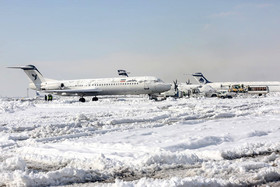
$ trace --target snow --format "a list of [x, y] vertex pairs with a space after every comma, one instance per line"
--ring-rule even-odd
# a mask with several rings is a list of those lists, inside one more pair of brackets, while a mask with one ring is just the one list
[[52, 186], [63, 185], [78, 186], [82, 185], [105, 186], [220, 186], [257, 185], [280, 180], [280, 159], [279, 155], [280, 147], [280, 94], [275, 93], [262, 97], [239, 97], [231, 99], [207, 98], [188, 98], [176, 99], [170, 98], [164, 101], [157, 102], [149, 100], [145, 97], [124, 97], [114, 98], [102, 97], [96, 102], [79, 103], [78, 98], [72, 97], [58, 98], [52, 102], [48, 102], [41, 100], [23, 100], [8, 98], [0, 98], [0, 186]]

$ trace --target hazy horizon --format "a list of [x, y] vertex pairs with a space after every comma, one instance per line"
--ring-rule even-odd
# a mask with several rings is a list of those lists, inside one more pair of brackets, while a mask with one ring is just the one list
[[265, 0], [255, 1], [251, 0], [223, 1], [219, 0], [193, 1], [98, 1], [28, 1], [0, 1], [0, 21], [1, 25], [0, 36], [0, 54], [1, 60], [0, 75], [1, 89], [0, 96], [25, 96], [28, 85], [28, 79], [23, 71], [9, 69], [5, 67], [34, 64], [45, 77], [60, 80], [86, 78], [117, 77], [117, 69], [125, 69], [130, 72], [132, 76], [150, 75], [159, 77], [166, 82], [171, 82], [176, 79], [180, 82], [186, 82], [188, 78], [193, 79], [184, 75], [201, 71], [210, 81], [279, 81], [280, 57], [280, 2], [275, 0], [269, 1]]

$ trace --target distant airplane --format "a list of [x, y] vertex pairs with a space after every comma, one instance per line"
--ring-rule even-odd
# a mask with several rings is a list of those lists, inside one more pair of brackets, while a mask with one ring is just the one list
[[247, 81], [233, 82], [212, 82], [205, 78], [205, 76], [201, 73], [196, 73], [192, 75], [197, 81], [199, 84], [204, 85], [206, 84], [217, 90], [225, 90], [229, 89], [230, 86], [235, 85], [254, 86], [268, 86], [269, 90], [269, 92], [280, 92], [280, 82], [278, 81], [250, 81], [252, 82]]
[[119, 77], [120, 76], [124, 76], [128, 77], [129, 72], [128, 72], [125, 70], [118, 70]]
[[171, 84], [164, 83], [163, 81], [155, 77], [150, 76], [136, 77], [125, 77], [111, 78], [89, 79], [65, 80], [55, 80], [44, 78], [42, 75], [34, 65], [25, 65], [27, 66], [9, 67], [8, 68], [22, 69], [27, 75], [31, 81], [29, 85], [30, 88], [35, 90], [40, 91], [51, 94], [55, 94], [63, 96], [80, 96], [79, 102], [85, 102], [84, 96], [94, 96], [91, 101], [98, 101], [97, 95], [134, 95], [147, 94], [151, 96], [167, 91], [171, 88]]

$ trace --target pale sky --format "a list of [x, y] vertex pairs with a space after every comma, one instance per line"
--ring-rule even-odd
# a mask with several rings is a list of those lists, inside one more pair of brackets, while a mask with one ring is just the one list
[[210, 81], [280, 81], [279, 71], [280, 67], [280, 0], [184, 0], [103, 0], [58, 0], [26, 1], [0, 0], [0, 96], [25, 96], [28, 85], [28, 79], [24, 72], [20, 70], [6, 69], [9, 66], [34, 64], [45, 77], [59, 80], [66, 79], [116, 77], [118, 69], [125, 69], [130, 72], [132, 76], [150, 75], [159, 77], [166, 82], [171, 82], [176, 79], [180, 82], [185, 82], [189, 77], [183, 74], [202, 72]]

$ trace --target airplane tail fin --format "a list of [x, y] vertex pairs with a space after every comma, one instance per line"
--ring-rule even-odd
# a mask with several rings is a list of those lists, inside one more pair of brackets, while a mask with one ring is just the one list
[[35, 85], [36, 89], [37, 90], [41, 90], [41, 83], [42, 83], [46, 82], [44, 78], [37, 68], [33, 65], [28, 65], [24, 66], [10, 67], [7, 68], [20, 69], [24, 70], [24, 71], [27, 75], [30, 81]]
[[211, 83], [211, 81], [207, 80], [202, 73], [196, 73], [192, 75], [198, 82], [200, 84], [204, 84]]
[[129, 72], [128, 72], [125, 70], [118, 70], [119, 77], [120, 76], [124, 76], [128, 77]]

